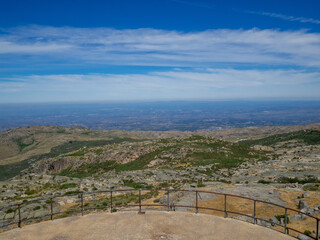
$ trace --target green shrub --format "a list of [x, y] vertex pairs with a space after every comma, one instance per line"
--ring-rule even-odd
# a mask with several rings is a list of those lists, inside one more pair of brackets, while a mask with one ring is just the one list
[[170, 184], [166, 182], [162, 182], [164, 183], [161, 183], [157, 186], [160, 188], [166, 189], [166, 188], [170, 187]]
[[67, 184], [63, 184], [58, 188], [60, 189], [64, 189], [73, 188], [77, 187], [77, 184], [75, 183], [65, 183]]
[[[278, 215], [274, 216], [278, 219], [279, 222], [281, 219], [281, 218], [285, 218], [285, 214], [281, 214], [283, 215]], [[287, 215], [287, 223], [290, 223], [289, 217]]]
[[311, 235], [311, 231], [309, 230], [305, 230], [304, 233], [305, 235], [310, 236]]
[[25, 192], [25, 194], [30, 195], [32, 195], [36, 193], [37, 191], [33, 189], [34, 190], [27, 189]]
[[41, 209], [41, 207], [39, 206], [37, 206], [32, 209], [35, 211]]
[[305, 191], [318, 191], [319, 190], [319, 186], [317, 185], [307, 185], [309, 186], [304, 186], [303, 189]]
[[301, 184], [312, 183], [318, 183], [320, 182], [316, 177], [312, 176], [307, 176], [306, 178], [300, 179], [296, 177], [292, 178], [288, 177], [282, 177], [278, 178], [278, 182], [281, 183], [297, 183]]
[[49, 183], [45, 183], [43, 187], [45, 189], [51, 188], [52, 186], [53, 185]]
[[84, 192], [80, 190], [76, 190], [74, 191], [68, 191], [67, 190], [66, 195], [71, 194], [75, 194], [82, 193]]
[[26, 202], [26, 205], [28, 205], [36, 203], [42, 203], [38, 200], [34, 200], [32, 201]]
[[8, 214], [16, 211], [16, 209], [9, 208], [6, 212], [6, 214]]
[[272, 181], [263, 180], [265, 179], [261, 179], [257, 182], [263, 184], [270, 184], [271, 182]]

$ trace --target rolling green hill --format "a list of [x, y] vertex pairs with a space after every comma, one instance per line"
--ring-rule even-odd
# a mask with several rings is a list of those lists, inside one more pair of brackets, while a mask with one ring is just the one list
[[289, 132], [291, 133], [278, 134], [259, 139], [253, 140], [249, 140], [241, 141], [240, 144], [245, 145], [251, 145], [249, 146], [256, 145], [261, 145], [270, 146], [279, 142], [281, 142], [293, 140], [299, 140], [311, 145], [320, 144], [320, 131], [316, 130], [301, 130], [303, 131]]

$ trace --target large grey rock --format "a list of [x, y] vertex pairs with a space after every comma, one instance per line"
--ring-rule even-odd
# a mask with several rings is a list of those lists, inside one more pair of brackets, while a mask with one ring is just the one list
[[266, 219], [265, 221], [262, 219], [263, 220], [259, 219], [257, 220], [257, 224], [262, 226], [270, 228], [271, 226], [271, 225]]
[[252, 223], [254, 222], [254, 219], [246, 216], [235, 216], [231, 217], [231, 218], [247, 222]]
[[299, 200], [298, 207], [300, 210], [304, 209], [308, 209], [309, 207], [308, 203], [304, 200]]
[[303, 234], [300, 234], [296, 237], [300, 240], [311, 240], [311, 238]]
[[280, 221], [274, 216], [270, 218], [269, 221], [273, 222], [271, 223], [276, 223], [271, 225], [275, 226], [273, 225], [277, 224], [280, 224]]
[[306, 217], [307, 219], [307, 216], [303, 214], [298, 213], [298, 215], [297, 213], [294, 217], [290, 218], [290, 221], [300, 221], [305, 219]]
[[314, 211], [315, 210], [310, 208], [306, 210], [306, 213], [312, 215], [316, 215], [316, 212]]

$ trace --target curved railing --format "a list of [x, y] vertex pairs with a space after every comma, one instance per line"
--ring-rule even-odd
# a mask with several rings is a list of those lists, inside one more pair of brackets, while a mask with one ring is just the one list
[[[22, 227], [22, 223], [26, 223], [46, 218], [53, 220], [55, 215], [68, 214], [78, 212], [83, 216], [87, 211], [100, 209], [105, 210], [110, 210], [111, 213], [118, 209], [123, 209], [133, 207], [138, 208], [138, 213], [142, 213], [142, 207], [165, 207], [167, 211], [174, 211], [178, 208], [182, 208], [195, 209], [195, 213], [197, 213], [201, 210], [207, 210], [221, 212], [226, 219], [231, 214], [244, 216], [247, 219], [252, 219], [252, 224], [258, 224], [258, 221], [268, 223], [272, 226], [278, 227], [278, 229], [273, 229], [285, 234], [289, 234], [294, 237], [298, 236], [290, 234], [293, 232], [300, 234], [306, 234], [306, 233], [292, 227], [287, 226], [289, 218], [288, 211], [292, 211], [305, 217], [313, 219], [315, 224], [314, 235], [309, 234], [308, 237], [319, 240], [319, 218], [296, 209], [290, 208], [273, 203], [265, 201], [242, 196], [217, 192], [198, 190], [172, 189], [120, 189], [116, 190], [112, 190], [78, 193], [53, 196], [49, 197], [32, 199], [32, 200], [0, 207], [0, 210], [16, 208], [12, 211], [16, 212], [11, 220], [1, 222], [0, 229], [7, 228], [12, 225], [17, 225], [18, 227]], [[283, 215], [284, 221], [279, 223], [257, 216], [257, 203], [274, 206], [283, 209]], [[36, 216], [30, 218], [22, 216], [21, 211], [26, 205], [38, 201], [45, 201], [48, 212], [47, 214]], [[251, 214], [235, 211], [228, 208], [228, 200], [229, 198], [245, 199], [253, 204], [252, 212]], [[76, 196], [79, 201], [79, 208], [63, 211], [55, 211], [54, 206], [57, 198], [73, 197], [71, 196]], [[223, 197], [223, 208], [218, 208], [201, 206], [199, 199], [200, 194], [211, 194], [218, 195]], [[142, 192], [151, 192], [154, 191], [164, 191], [165, 203], [147, 204], [143, 203]], [[178, 192], [195, 193], [194, 198], [195, 205], [185, 205], [175, 204], [176, 201], [170, 199], [171, 194], [174, 194]], [[87, 207], [84, 203], [87, 196], [87, 203], [93, 202], [92, 197], [88, 198], [89, 196], [95, 194], [104, 194], [109, 196], [105, 199], [109, 200], [104, 206], [92, 207]], [[118, 204], [113, 201], [124, 192], [137, 192], [137, 199], [133, 205], [131, 201], [129, 204]], [[280, 227], [284, 230], [279, 230]]]

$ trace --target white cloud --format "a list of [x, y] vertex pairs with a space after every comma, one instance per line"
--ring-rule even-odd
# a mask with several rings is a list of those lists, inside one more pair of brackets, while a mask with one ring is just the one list
[[62, 44], [50, 43], [52, 44], [44, 43], [37, 43], [39, 42], [27, 44], [17, 43], [6, 41], [1, 41], [0, 39], [0, 54], [9, 54], [7, 53], [16, 54], [31, 54], [48, 53], [50, 52], [55, 53], [63, 51], [69, 48], [70, 48], [70, 46]]
[[307, 23], [320, 24], [320, 20], [315, 19], [311, 18], [299, 17], [289, 16], [281, 14], [274, 13], [268, 12], [264, 12], [250, 11], [246, 11], [249, 13], [261, 15], [277, 18], [279, 18], [285, 20], [291, 21], [295, 21], [303, 23]]
[[218, 63], [227, 67], [233, 64], [262, 65], [282, 65], [297, 66], [320, 67], [320, 34], [301, 31], [261, 30], [257, 29], [245, 30], [231, 30], [225, 29], [196, 32], [184, 32], [149, 29], [120, 30], [105, 28], [85, 28], [30, 26], [1, 30], [6, 33], [0, 34], [0, 57], [5, 57], [9, 54], [14, 55], [18, 58], [26, 53], [43, 62], [54, 60], [60, 64], [76, 63], [81, 64], [131, 65], [160, 66], [193, 67], [213, 67]]
[[13, 91], [60, 91], [64, 92], [101, 91], [117, 91], [122, 92], [128, 90], [136, 90], [142, 92], [152, 89], [156, 90], [161, 89], [177, 90], [211, 88], [219, 89], [226, 88], [270, 86], [285, 85], [289, 86], [310, 83], [319, 83], [320, 79], [320, 73], [316, 72], [308, 72], [293, 70], [246, 70], [224, 69], [205, 69], [207, 70], [188, 72], [179, 70], [177, 71], [152, 72], [145, 74], [90, 74], [82, 75], [78, 74], [56, 75], [35, 75], [6, 78], [6, 82], [0, 82], [0, 92]]

